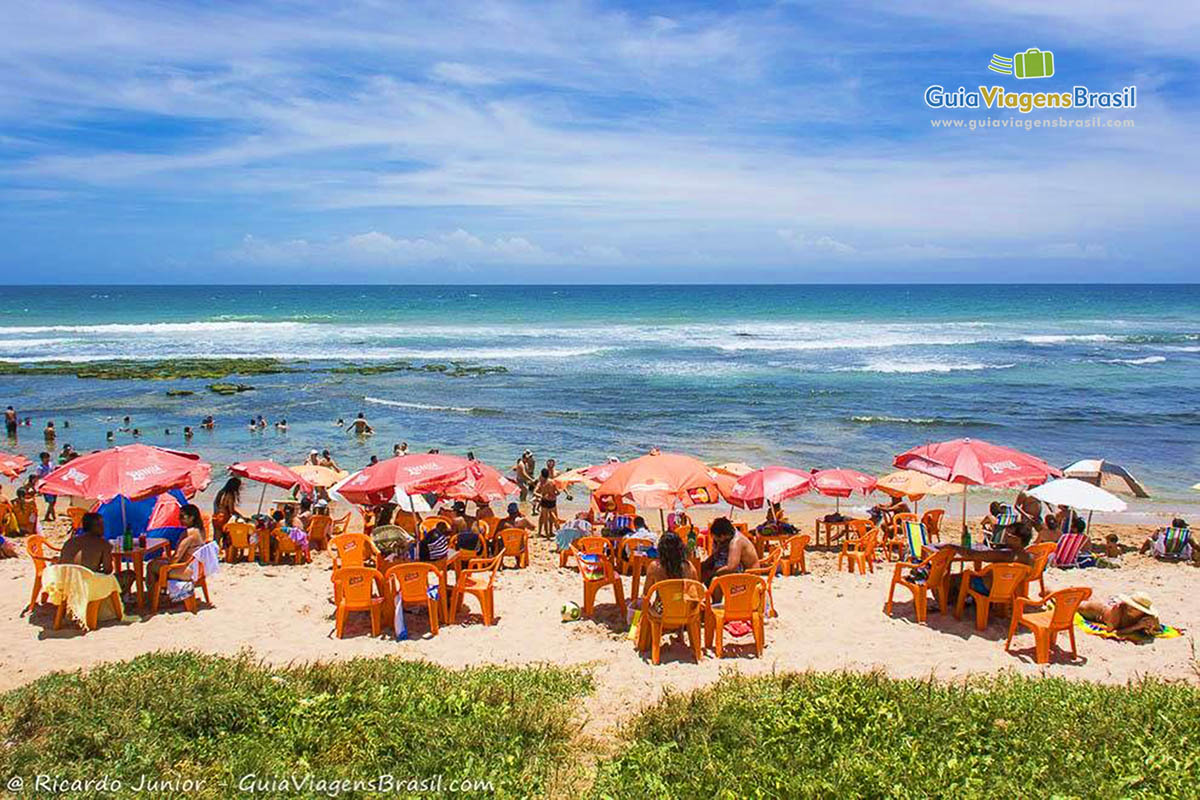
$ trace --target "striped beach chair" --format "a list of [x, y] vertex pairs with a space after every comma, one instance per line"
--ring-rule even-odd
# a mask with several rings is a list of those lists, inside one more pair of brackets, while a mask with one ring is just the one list
[[1051, 559], [1051, 563], [1058, 568], [1072, 568], [1080, 565], [1080, 550], [1088, 540], [1087, 535], [1080, 533], [1067, 533], [1060, 538], [1056, 549]]
[[906, 559], [913, 562], [920, 562], [923, 557], [924, 548], [928, 545], [928, 537], [926, 527], [922, 522], [906, 521], [902, 523], [901, 530], [907, 553]]
[[1004, 506], [997, 516], [996, 522], [987, 538], [987, 543], [993, 547], [1001, 547], [1004, 543], [1005, 530], [1009, 526], [1018, 523], [1022, 519], [1019, 513], [1011, 506]]
[[1192, 546], [1190, 540], [1190, 529], [1186, 527], [1171, 527], [1159, 531], [1153, 540], [1152, 549], [1156, 557], [1172, 560], [1189, 560], [1192, 556]]

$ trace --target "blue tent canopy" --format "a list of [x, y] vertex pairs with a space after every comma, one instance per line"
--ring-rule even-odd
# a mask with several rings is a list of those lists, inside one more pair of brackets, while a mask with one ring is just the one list
[[[132, 502], [123, 496], [119, 496], [99, 507], [98, 511], [104, 519], [105, 535], [107, 539], [118, 539], [123, 536], [126, 524], [130, 527], [133, 535], [137, 536], [144, 532], [150, 535], [167, 539], [173, 547], [177, 544], [185, 529], [178, 527], [159, 528], [149, 532], [146, 527], [159, 496], [153, 496]], [[171, 495], [182, 505], [189, 502], [180, 490], [170, 490], [167, 494]]]

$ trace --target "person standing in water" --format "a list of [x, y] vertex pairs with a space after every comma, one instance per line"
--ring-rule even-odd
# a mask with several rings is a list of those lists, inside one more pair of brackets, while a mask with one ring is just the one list
[[359, 436], [364, 436], [373, 434], [373, 429], [366, 420], [364, 413], [360, 411], [348, 427], [348, 430]]

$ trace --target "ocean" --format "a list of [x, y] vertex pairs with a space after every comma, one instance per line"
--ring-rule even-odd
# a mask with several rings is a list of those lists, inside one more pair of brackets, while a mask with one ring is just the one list
[[[1127, 466], [1149, 486], [1155, 501], [1140, 505], [1162, 513], [1200, 501], [1190, 486], [1200, 479], [1200, 286], [679, 286], [335, 286], [15, 287], [0, 294], [0, 360], [27, 362], [220, 356], [278, 358], [303, 371], [240, 378], [254, 390], [224, 397], [205, 389], [212, 380], [112, 381], [60, 376], [1, 376], [0, 400], [34, 421], [4, 448], [36, 456], [45, 420], [54, 419], [64, 441], [83, 451], [106, 446], [105, 435], [127, 413], [149, 443], [183, 448], [182, 427], [214, 414], [218, 428], [198, 432], [189, 446], [219, 466], [253, 455], [295, 464], [312, 448], [330, 448], [343, 465], [354, 469], [403, 440], [414, 450], [471, 451], [496, 466], [510, 466], [525, 447], [569, 467], [641, 454], [653, 447], [691, 453], [707, 460], [887, 471], [893, 455], [923, 442], [969, 436], [1017, 447], [1061, 465], [1082, 457], [1105, 457]], [[365, 375], [331, 372], [338, 365], [403, 361], [415, 365], [456, 363], [506, 368], [507, 372], [459, 377], [418, 371]], [[333, 425], [362, 411], [377, 433], [361, 441]], [[289, 422], [288, 432], [247, 430], [247, 419], [257, 414]], [[167, 389], [193, 390], [192, 396], [167, 396]]]

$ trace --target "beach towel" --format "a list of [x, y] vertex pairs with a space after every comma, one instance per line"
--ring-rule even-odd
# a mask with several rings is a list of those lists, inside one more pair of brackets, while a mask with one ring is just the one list
[[1155, 556], [1166, 559], [1175, 560], [1190, 560], [1192, 556], [1192, 549], [1190, 541], [1190, 529], [1185, 527], [1161, 529], [1152, 539], [1152, 550]]
[[[94, 572], [82, 566], [71, 564], [53, 564], [47, 566], [43, 573], [43, 588], [52, 604], [59, 605], [65, 600], [68, 616], [87, 631], [87, 608], [90, 603], [104, 599], [121, 590], [119, 584], [113, 575]], [[115, 615], [110, 603], [104, 603], [100, 608], [98, 620], [112, 618], [123, 619], [123, 611], [118, 602]]]
[[1114, 639], [1139, 643], [1146, 643], [1156, 639], [1170, 639], [1182, 636], [1182, 632], [1178, 629], [1168, 625], [1162, 624], [1159, 631], [1153, 634], [1140, 631], [1130, 635], [1123, 636], [1107, 629], [1104, 625], [1087, 620], [1077, 612], [1074, 617], [1075, 627], [1089, 634], [1109, 639]]
[[927, 531], [923, 523], [911, 521], [904, 521], [901, 526], [901, 535], [905, 542], [907, 550], [907, 557], [910, 561], [917, 562], [921, 560], [924, 548], [928, 543]]
[[[1051, 563], [1055, 566], [1061, 568], [1071, 568], [1089, 565], [1089, 559], [1080, 559], [1080, 549], [1089, 540], [1085, 534], [1075, 533], [1067, 533], [1060, 538], [1055, 552], [1051, 558]], [[1094, 559], [1090, 559], [1091, 563], [1094, 563]]]
[[167, 586], [168, 597], [173, 601], [178, 602], [194, 593], [194, 582], [200, 578], [200, 566], [203, 566], [203, 573], [206, 579], [219, 571], [219, 550], [216, 542], [208, 542], [196, 550], [189, 565], [191, 580], [184, 580], [168, 579]]
[[563, 552], [570, 549], [574, 542], [583, 536], [590, 534], [591, 530], [590, 524], [585, 520], [574, 520], [566, 525], [558, 529], [555, 533], [556, 548], [557, 552]]
[[579, 554], [580, 570], [585, 580], [601, 580], [605, 578], [605, 572], [602, 561], [602, 556], [594, 554]]

